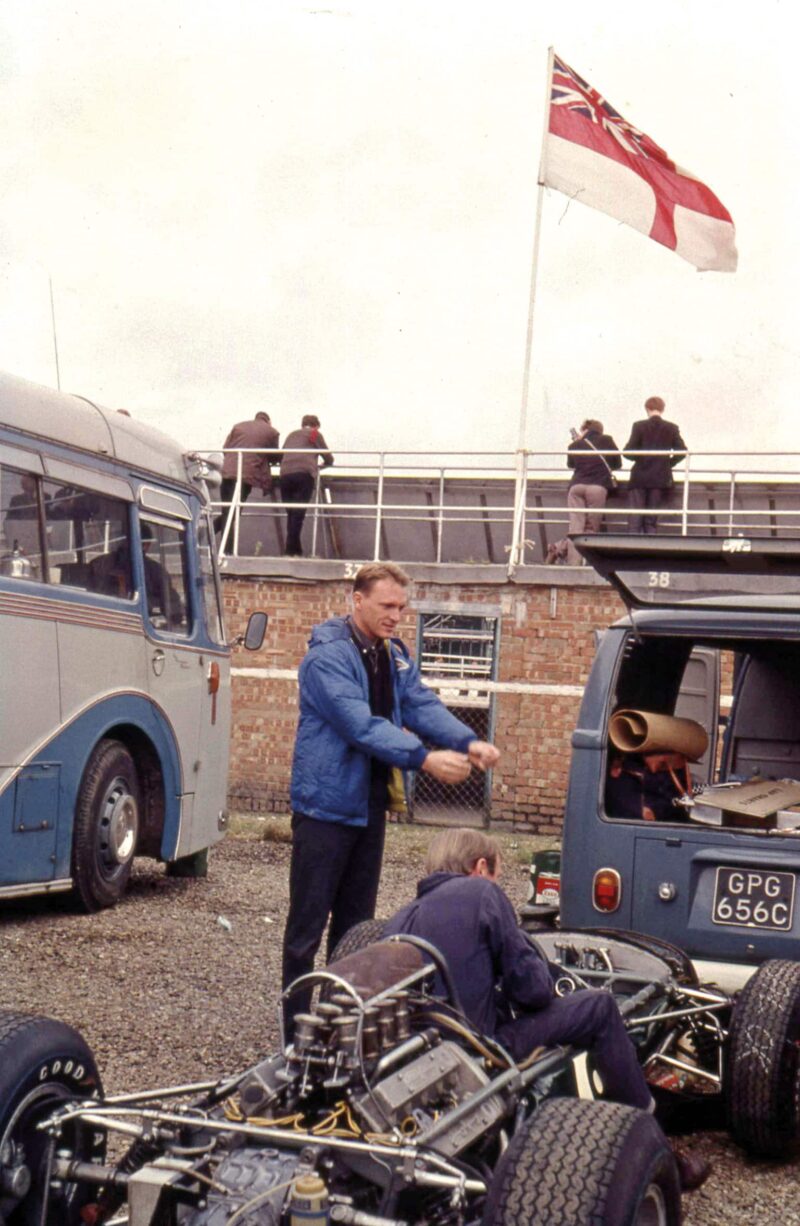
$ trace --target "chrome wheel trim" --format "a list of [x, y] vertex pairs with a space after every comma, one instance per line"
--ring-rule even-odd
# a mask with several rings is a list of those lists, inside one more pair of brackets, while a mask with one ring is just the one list
[[135, 849], [139, 826], [139, 813], [136, 799], [130, 792], [126, 781], [118, 776], [110, 783], [102, 803], [98, 825], [97, 848], [99, 861], [104, 871], [112, 873], [124, 866], [132, 859]]

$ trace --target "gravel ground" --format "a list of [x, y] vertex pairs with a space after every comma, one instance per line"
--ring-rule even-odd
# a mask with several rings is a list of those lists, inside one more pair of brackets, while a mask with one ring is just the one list
[[[163, 868], [146, 861], [136, 869], [128, 895], [118, 908], [89, 917], [75, 912], [65, 900], [29, 900], [0, 907], [0, 1008], [43, 1013], [65, 1020], [81, 1029], [95, 1053], [108, 1091], [116, 1092], [194, 1080], [213, 1074], [239, 1071], [268, 1051], [275, 1041], [282, 930], [288, 899], [288, 826], [279, 819], [237, 821], [235, 834], [214, 851], [207, 880], [187, 881], [165, 877]], [[685, 1200], [687, 1226], [723, 1226], [756, 1220], [760, 1226], [800, 1226], [800, 1203], [795, 1166], [747, 1161], [723, 1133], [696, 1133], [686, 1142], [713, 1161], [713, 1173], [705, 1187]], [[407, 900], [420, 873], [429, 832], [418, 827], [390, 827], [378, 913], [386, 916]], [[547, 841], [501, 834], [504, 851], [503, 885], [517, 907], [526, 897], [529, 850]]]

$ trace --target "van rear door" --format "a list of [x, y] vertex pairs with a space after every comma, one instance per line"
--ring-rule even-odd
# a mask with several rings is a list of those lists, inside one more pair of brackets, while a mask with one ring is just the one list
[[730, 608], [800, 612], [800, 542], [793, 540], [735, 537], [723, 538], [641, 535], [596, 534], [576, 536], [572, 541], [590, 564], [618, 590], [629, 609], [692, 607], [705, 610]]

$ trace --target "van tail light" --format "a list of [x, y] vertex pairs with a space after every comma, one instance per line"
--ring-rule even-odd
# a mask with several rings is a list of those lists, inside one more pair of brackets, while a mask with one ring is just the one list
[[621, 878], [617, 870], [610, 868], [602, 868], [594, 874], [592, 889], [592, 901], [596, 910], [605, 913], [610, 913], [617, 910], [621, 901]]

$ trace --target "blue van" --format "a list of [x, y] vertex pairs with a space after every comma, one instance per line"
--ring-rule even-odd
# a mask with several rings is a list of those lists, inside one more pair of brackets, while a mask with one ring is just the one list
[[[635, 930], [679, 945], [691, 955], [702, 977], [736, 986], [765, 958], [796, 958], [800, 952], [800, 805], [800, 542], [780, 539], [595, 535], [574, 538], [581, 553], [623, 595], [629, 614], [601, 634], [573, 737], [562, 846], [560, 909], [562, 926]], [[694, 731], [690, 750], [682, 753], [668, 731], [647, 741], [651, 727]]]

